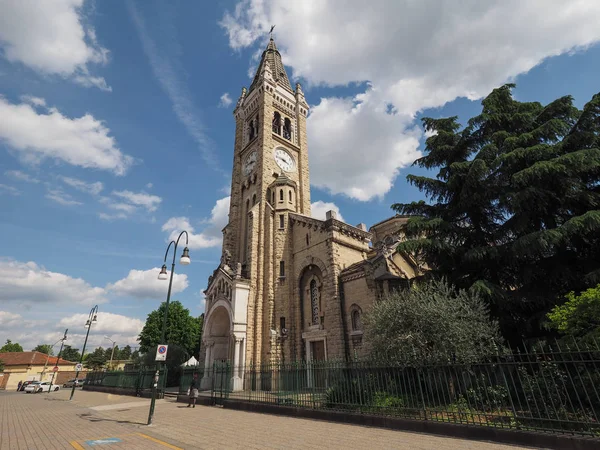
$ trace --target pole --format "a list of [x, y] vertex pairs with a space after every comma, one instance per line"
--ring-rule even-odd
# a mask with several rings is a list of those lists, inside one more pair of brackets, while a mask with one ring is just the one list
[[113, 344], [111, 354], [109, 365], [109, 370], [113, 369], [112, 368], [112, 364], [114, 353], [116, 342], [113, 341]]
[[[168, 290], [165, 310], [163, 316], [163, 321], [161, 335], [161, 340], [159, 344], [164, 344], [165, 342], [166, 331], [168, 311], [170, 300], [172, 284], [175, 266], [175, 261], [173, 260]], [[153, 384], [151, 403], [150, 408], [147, 425], [152, 425], [153, 418], [157, 393], [157, 386], [162, 366], [161, 362], [157, 362], [156, 367], [156, 372]], [[174, 256], [175, 260], [176, 249], [177, 245], [175, 245]]]
[[[58, 367], [62, 350], [64, 345], [64, 341], [66, 340], [68, 329], [66, 329], [64, 335], [63, 339], [61, 341], [61, 346], [59, 350], [58, 357], [57, 355], [56, 367]], [[53, 381], [56, 373], [54, 370], [52, 376], [50, 383], [49, 389], [49, 393], [51, 392], [52, 388]], [[48, 362], [49, 357], [46, 361]]]
[[[48, 353], [46, 362], [44, 366], [43, 370], [41, 374], [41, 380], [39, 381], [43, 381], [47, 367], [49, 361], [50, 353]], [[62, 339], [60, 339], [54, 343], [51, 347], [51, 351], [57, 343], [62, 341]]]
[[[176, 241], [172, 240], [169, 244], [165, 253], [164, 262], [166, 263], [167, 258], [170, 247], [174, 244], [173, 258], [165, 309], [163, 316], [163, 321], [161, 335], [161, 341], [159, 344], [165, 344], [168, 312], [175, 266], [178, 242], [184, 233], [186, 237], [186, 247], [188, 244], [188, 233], [184, 230], [179, 235]], [[157, 389], [160, 373], [162, 366], [161, 362], [157, 362], [156, 367], [156, 371], [153, 384], [151, 401], [147, 425], [152, 425], [152, 423], [155, 407], [157, 393]], [[187, 247], [183, 250], [185, 255]]]
[[[96, 316], [98, 309], [97, 305], [92, 308], [89, 316], [87, 324], [88, 324], [88, 328], [81, 355], [80, 360], [80, 364], [82, 364], [90, 330], [92, 325], [96, 320]], [[80, 371], [76, 371], [76, 375], [73, 384], [69, 400], [71, 401], [73, 398], [78, 377]]]

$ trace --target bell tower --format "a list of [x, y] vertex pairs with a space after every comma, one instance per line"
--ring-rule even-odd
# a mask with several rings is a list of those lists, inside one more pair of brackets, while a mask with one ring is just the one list
[[246, 361], [257, 364], [265, 361], [269, 352], [269, 333], [277, 327], [273, 304], [280, 281], [285, 275], [285, 264], [291, 260], [291, 255], [286, 255], [289, 212], [310, 216], [310, 188], [307, 143], [306, 122], [309, 108], [299, 83], [293, 89], [272, 36], [263, 53], [256, 73], [248, 89], [243, 88], [233, 113], [236, 121], [229, 223], [224, 229], [222, 261], [251, 283], [248, 300]]

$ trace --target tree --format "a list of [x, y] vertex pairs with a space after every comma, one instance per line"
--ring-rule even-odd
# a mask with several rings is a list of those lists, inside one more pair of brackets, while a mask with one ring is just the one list
[[81, 359], [81, 355], [78, 349], [74, 349], [69, 345], [64, 345], [63, 349], [61, 353], [61, 358], [68, 361], [75, 362], [79, 362]]
[[[184, 349], [189, 355], [193, 354], [200, 335], [200, 319], [192, 317], [187, 309], [178, 301], [172, 301], [169, 306], [166, 333], [166, 343], [170, 345], [169, 354], [171, 350], [171, 347], [178, 346]], [[166, 307], [166, 302], [163, 302], [158, 309], [151, 312], [148, 317], [138, 339], [140, 343], [140, 352], [152, 354], [154, 357], [156, 347], [160, 342], [163, 319], [163, 315]]]
[[48, 344], [39, 344], [32, 350], [34, 351], [46, 354], [51, 356], [54, 354], [52, 346]]
[[132, 356], [132, 350], [130, 345], [127, 345], [121, 349], [119, 353], [118, 358], [120, 360], [130, 360]]
[[554, 307], [547, 316], [550, 321], [549, 326], [557, 330], [562, 334], [584, 344], [593, 344], [600, 341], [600, 285], [585, 291], [578, 295], [573, 292], [566, 294], [567, 302], [562, 305]]
[[12, 343], [11, 339], [7, 339], [5, 344], [4, 346], [0, 348], [0, 353], [7, 352], [23, 352], [23, 349], [21, 345], [17, 343]]
[[491, 319], [487, 306], [477, 293], [464, 290], [456, 290], [444, 281], [420, 282], [410, 289], [396, 292], [373, 304], [372, 308], [364, 315], [365, 336], [370, 345], [374, 357], [390, 362], [414, 364], [433, 363], [443, 363], [451, 361], [470, 363], [495, 354], [503, 348], [503, 342], [497, 322]]
[[84, 362], [85, 367], [90, 369], [97, 370], [103, 367], [107, 361], [105, 354], [105, 350], [101, 347], [97, 347], [92, 353], [88, 354]]
[[428, 277], [445, 277], [459, 288], [478, 290], [490, 304], [491, 312], [499, 321], [503, 334], [514, 339], [513, 344], [524, 338], [543, 336], [542, 323], [549, 309], [563, 301], [568, 291], [580, 292], [600, 282], [600, 191], [600, 94], [595, 95], [580, 112], [569, 95], [545, 105], [535, 102], [520, 102], [513, 99], [511, 90], [515, 85], [506, 85], [493, 91], [482, 103], [482, 112], [461, 129], [456, 117], [422, 120], [429, 137], [426, 142], [426, 155], [414, 162], [419, 167], [438, 170], [436, 177], [409, 175], [407, 180], [426, 194], [429, 200], [391, 206], [399, 213], [413, 215], [406, 225], [407, 240], [399, 245], [398, 251], [414, 254], [426, 261], [431, 269]]

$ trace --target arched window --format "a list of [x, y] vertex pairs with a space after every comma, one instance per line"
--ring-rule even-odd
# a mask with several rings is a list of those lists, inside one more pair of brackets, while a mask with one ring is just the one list
[[362, 331], [361, 314], [359, 309], [354, 309], [351, 313], [352, 332], [353, 331]]
[[277, 112], [275, 112], [273, 117], [272, 126], [272, 131], [277, 134], [281, 135], [281, 115]]
[[292, 132], [291, 122], [289, 118], [285, 118], [284, 122], [283, 131], [283, 137], [286, 139], [291, 140], [291, 130]]
[[249, 141], [250, 141], [255, 137], [255, 133], [254, 120], [251, 120], [249, 123]]
[[280, 193], [279, 199], [280, 201], [284, 201], [284, 194], [283, 189], [280, 189], [279, 193]]
[[289, 201], [291, 204], [292, 200], [292, 192], [291, 190], [288, 192], [289, 196]]
[[310, 283], [311, 312], [312, 324], [317, 326], [319, 323], [319, 295], [318, 288], [316, 280], [312, 279]]
[[275, 205], [275, 191], [273, 191], [272, 194], [272, 204]]
[[252, 201], [252, 202], [253, 207], [256, 203], [256, 194], [253, 194]]

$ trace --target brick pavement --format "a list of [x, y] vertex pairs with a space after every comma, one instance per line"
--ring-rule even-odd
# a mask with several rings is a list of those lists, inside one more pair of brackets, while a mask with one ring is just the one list
[[120, 443], [97, 446], [102, 449], [178, 449], [409, 449], [414, 450], [437, 449], [506, 450], [520, 447], [477, 441], [472, 441], [359, 426], [238, 411], [214, 407], [198, 406], [194, 409], [168, 400], [157, 401], [154, 426], [146, 427], [149, 400], [93, 392], [77, 391], [74, 402], [67, 402], [68, 392], [63, 390], [57, 394], [46, 394], [0, 393], [0, 450], [22, 450], [79, 449], [92, 448], [85, 445], [86, 440], [114, 437], [122, 439]]

